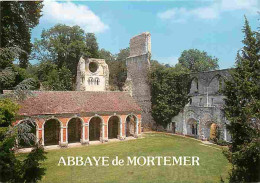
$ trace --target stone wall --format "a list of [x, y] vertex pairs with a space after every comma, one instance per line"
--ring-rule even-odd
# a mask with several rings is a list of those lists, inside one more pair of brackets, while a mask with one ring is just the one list
[[[228, 68], [224, 70], [210, 71], [208, 72], [192, 73], [191, 76], [192, 79], [190, 91], [191, 100], [185, 107], [183, 111], [173, 118], [172, 117], [172, 122], [175, 122], [175, 132], [186, 135], [195, 136], [201, 139], [208, 139], [209, 135], [210, 125], [214, 123], [218, 126], [222, 138], [228, 141], [230, 140], [230, 136], [226, 129], [226, 124], [229, 123], [226, 119], [224, 115], [223, 109], [224, 105], [224, 96], [221, 91], [224, 87], [224, 80], [231, 79]], [[191, 119], [195, 120], [197, 124], [197, 134], [191, 134], [190, 126], [189, 122]], [[172, 124], [169, 124], [167, 128], [168, 132], [172, 130]]]
[[130, 39], [130, 57], [139, 56], [144, 54], [151, 53], [151, 36], [149, 32], [145, 32]]
[[[76, 90], [81, 91], [104, 91], [109, 90], [109, 71], [108, 66], [105, 61], [104, 59], [86, 58], [81, 57], [77, 68], [77, 83]], [[97, 69], [95, 71], [91, 71], [89, 67], [91, 63], [93, 63], [97, 65]]]
[[151, 101], [150, 86], [148, 80], [148, 74], [150, 67], [151, 44], [151, 38], [150, 33], [146, 32], [134, 37], [130, 41], [130, 57], [128, 57], [126, 61], [127, 65], [127, 83], [131, 83], [132, 86], [127, 87], [130, 88], [130, 92], [133, 98], [135, 99], [142, 109], [142, 126], [144, 131], [149, 130], [153, 127], [154, 123], [151, 114]]
[[[83, 144], [89, 144], [90, 138], [90, 123], [92, 119], [97, 118], [101, 119], [101, 123], [99, 131], [100, 131], [100, 141], [105, 142], [109, 141], [108, 136], [108, 127], [109, 119], [113, 117], [118, 117], [119, 128], [117, 132], [118, 134], [117, 138], [123, 141], [126, 137], [125, 128], [126, 130], [127, 117], [134, 116], [136, 120], [134, 122], [136, 128], [134, 132], [134, 137], [137, 138], [141, 136], [141, 113], [131, 114], [101, 114], [101, 112], [99, 116], [98, 114], [92, 115], [68, 114], [58, 114], [53, 116], [49, 115], [31, 116], [36, 125], [36, 132], [37, 142], [40, 141], [45, 146], [46, 135], [48, 132], [46, 131], [51, 129], [46, 128], [46, 123], [52, 120], [52, 122], [57, 122], [58, 126], [56, 130], [57, 134], [56, 145], [59, 145], [65, 147], [69, 145], [69, 124], [75, 119], [80, 121], [81, 125], [80, 124], [81, 129], [78, 131], [80, 138], [78, 142], [80, 142]], [[18, 123], [25, 122], [29, 122], [25, 119], [17, 120], [12, 125], [17, 125]], [[50, 135], [47, 139], [52, 137]]]

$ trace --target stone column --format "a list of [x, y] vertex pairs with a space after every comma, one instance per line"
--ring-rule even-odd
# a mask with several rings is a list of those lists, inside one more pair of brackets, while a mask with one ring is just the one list
[[41, 141], [41, 144], [44, 145], [44, 133], [43, 135], [44, 131], [43, 128], [37, 128], [37, 142]]
[[122, 120], [120, 120], [119, 125], [119, 134], [118, 138], [119, 140], [123, 140], [122, 133]]
[[36, 119], [35, 122], [37, 125], [36, 129], [37, 131], [36, 130], [37, 135], [36, 133], [37, 138], [37, 142], [39, 142], [40, 140], [41, 145], [45, 146], [44, 145], [44, 129], [43, 122], [44, 124], [44, 119], [40, 118], [38, 119]]
[[82, 129], [83, 133], [82, 138], [82, 143], [81, 141], [82, 145], [86, 145], [89, 144], [89, 124], [87, 123], [83, 123]]
[[102, 120], [102, 130], [101, 128], [102, 132], [102, 136], [100, 137], [100, 141], [103, 142], [108, 142], [108, 122], [109, 116], [101, 116]]
[[67, 127], [62, 126], [61, 128], [61, 132], [60, 145], [62, 147], [67, 147], [68, 146], [67, 131]]
[[120, 125], [120, 131], [121, 129], [120, 134], [120, 140], [124, 140], [126, 137], [125, 130], [125, 126], [126, 122], [125, 124], [126, 118], [128, 116], [124, 115], [121, 115], [120, 118], [121, 118]]
[[137, 138], [138, 138], [138, 129], [139, 123], [137, 118], [136, 125], [136, 127], [134, 137]]
[[102, 135], [100, 141], [103, 142], [108, 142], [108, 136], [107, 131], [108, 125], [104, 123], [102, 123]]

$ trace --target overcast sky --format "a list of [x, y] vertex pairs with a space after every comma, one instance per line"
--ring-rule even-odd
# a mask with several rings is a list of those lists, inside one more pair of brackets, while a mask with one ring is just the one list
[[35, 38], [39, 38], [43, 29], [48, 29], [58, 23], [69, 25], [78, 25], [87, 32], [93, 32], [96, 34], [99, 47], [108, 50], [113, 53], [118, 53], [120, 49], [128, 47], [130, 38], [143, 32], [150, 32], [152, 40], [152, 58], [164, 63], [173, 65], [177, 63], [178, 58], [183, 50], [194, 48], [208, 52], [211, 55], [219, 58], [220, 70], [234, 66], [235, 58], [237, 51], [243, 46], [241, 42], [243, 35], [241, 31], [244, 24], [244, 15], [246, 15], [253, 30], [260, 26], [259, 20], [260, 16], [257, 12], [260, 11], [260, 0], [218, 0], [214, 1], [208, 0], [193, 1], [105, 1], [44, 1], [43, 15], [40, 20], [40, 24], [32, 30], [32, 42]]

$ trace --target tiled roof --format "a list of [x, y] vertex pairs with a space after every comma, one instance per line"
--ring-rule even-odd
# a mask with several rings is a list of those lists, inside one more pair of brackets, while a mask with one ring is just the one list
[[88, 113], [113, 112], [121, 112], [119, 113], [128, 112], [139, 112], [142, 110], [139, 106], [129, 94], [125, 92], [100, 92], [78, 91], [33, 91], [33, 96], [29, 97], [21, 103], [20, 102], [21, 107], [19, 111], [19, 115], [26, 116], [40, 115], [49, 114], [55, 114]]

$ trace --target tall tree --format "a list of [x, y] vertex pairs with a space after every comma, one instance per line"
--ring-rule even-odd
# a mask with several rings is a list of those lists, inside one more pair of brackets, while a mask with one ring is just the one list
[[127, 76], [126, 62], [126, 58], [129, 57], [130, 53], [129, 47], [124, 49], [121, 49], [119, 53], [115, 55], [111, 54], [110, 52], [105, 50], [106, 49], [101, 49], [99, 53], [100, 57], [101, 58], [105, 59], [107, 64], [108, 64], [109, 70], [110, 71], [109, 78], [110, 89], [113, 90], [122, 90]]
[[260, 160], [259, 138], [260, 134], [260, 54], [259, 39], [257, 39], [256, 33], [252, 31], [246, 18], [245, 19], [245, 24], [243, 28], [243, 32], [245, 35], [243, 42], [245, 46], [241, 49], [241, 53], [237, 54], [236, 68], [232, 70], [231, 74], [233, 79], [226, 82], [226, 86], [224, 93], [226, 97], [224, 110], [230, 123], [227, 127], [232, 137], [232, 142], [226, 155], [233, 166], [230, 178], [230, 182], [260, 182]]
[[87, 52], [86, 56], [90, 57], [91, 58], [98, 58], [99, 56], [99, 50], [98, 52], [99, 48], [98, 45], [97, 40], [94, 33], [87, 33], [86, 36], [86, 48]]
[[43, 30], [40, 40], [36, 40], [34, 44], [34, 57], [42, 62], [50, 61], [56, 65], [57, 65], [57, 69], [62, 69], [60, 68], [65, 67], [71, 71], [74, 85], [76, 81], [77, 65], [79, 60], [82, 55], [98, 58], [98, 45], [94, 34], [85, 34], [84, 30], [83, 30], [78, 26], [74, 26], [72, 27], [65, 25], [58, 24], [48, 30]]
[[[24, 51], [19, 53], [19, 61], [21, 67], [26, 68], [29, 62], [28, 59], [31, 52], [32, 46], [30, 42], [31, 34], [31, 30], [39, 23], [39, 19], [41, 16], [41, 10], [43, 6], [42, 1], [32, 1], [28, 2], [24, 1], [2, 1], [0, 4], [1, 19], [0, 34], [0, 48], [12, 48], [17, 47]], [[11, 63], [14, 59], [13, 55], [9, 57], [4, 59], [0, 57], [0, 62], [6, 62], [8, 59]]]
[[[15, 155], [14, 148], [16, 144], [16, 139], [18, 135], [17, 132], [17, 128], [22, 128], [22, 126], [18, 125], [16, 127], [12, 127], [12, 122], [15, 118], [17, 114], [16, 114], [19, 107], [15, 102], [9, 99], [0, 98], [0, 182], [36, 182], [41, 179], [45, 172], [45, 168], [41, 168], [41, 162], [46, 159], [45, 154], [43, 147], [37, 144], [24, 160], [24, 161], [19, 160]], [[28, 136], [29, 134], [24, 133], [26, 130], [27, 129], [19, 130], [24, 132], [19, 136]]]
[[180, 65], [173, 67], [167, 67], [158, 63], [157, 61], [151, 61], [151, 71], [150, 75], [151, 89], [152, 114], [153, 118], [157, 124], [166, 127], [168, 123], [170, 123], [172, 118], [178, 114], [188, 102], [189, 96], [188, 98], [189, 88], [189, 74], [188, 76], [189, 71], [184, 67]]
[[188, 69], [192, 72], [197, 72], [214, 70], [219, 68], [218, 61], [218, 59], [208, 55], [205, 51], [201, 51], [197, 49], [190, 49], [188, 50], [184, 50], [178, 60], [180, 64]]

